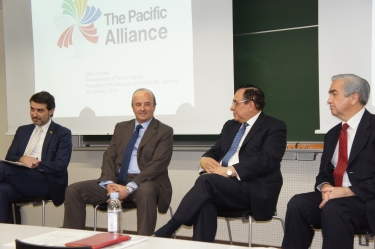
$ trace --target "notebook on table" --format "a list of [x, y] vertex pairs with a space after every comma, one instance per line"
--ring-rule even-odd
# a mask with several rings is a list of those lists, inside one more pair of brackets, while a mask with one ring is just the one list
[[105, 233], [101, 233], [83, 239], [67, 243], [65, 246], [70, 247], [75, 247], [90, 246], [94, 249], [98, 249], [106, 246], [125, 241], [130, 240], [131, 236], [123, 234]]

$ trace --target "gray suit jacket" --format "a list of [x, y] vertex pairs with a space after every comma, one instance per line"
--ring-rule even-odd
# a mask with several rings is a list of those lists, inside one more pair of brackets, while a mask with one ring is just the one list
[[[172, 193], [172, 189], [167, 168], [169, 165], [173, 151], [173, 129], [170, 127], [153, 118], [142, 138], [138, 149], [137, 156], [138, 166], [141, 172], [134, 179], [135, 183], [139, 186], [143, 183], [150, 180], [158, 182], [162, 189], [162, 193], [159, 197], [158, 204], [158, 208], [159, 212], [163, 213], [167, 212], [169, 206], [171, 201]], [[110, 180], [116, 183], [118, 182], [118, 175], [124, 153], [127, 145], [132, 135], [135, 125], [135, 120], [133, 120], [117, 123], [115, 129], [113, 136], [109, 146], [103, 156], [102, 171], [100, 181]]]

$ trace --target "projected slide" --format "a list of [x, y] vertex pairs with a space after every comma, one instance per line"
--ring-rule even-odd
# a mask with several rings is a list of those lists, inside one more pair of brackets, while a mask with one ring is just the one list
[[234, 85], [233, 68], [233, 45], [232, 0], [175, 0], [42, 0], [3, 0], [3, 8], [8, 126], [8, 134], [13, 134], [19, 126], [30, 122], [28, 101], [31, 95], [42, 90], [48, 91], [55, 97], [56, 105], [53, 121], [71, 129], [73, 135], [95, 135], [112, 134], [116, 123], [132, 119], [134, 115], [131, 106], [132, 93], [139, 88], [147, 88], [155, 93], [157, 104], [154, 115], [157, 119], [174, 128], [174, 134], [188, 135], [193, 134], [219, 134], [224, 123], [233, 116], [229, 108], [233, 98]]
[[[32, 5], [32, 19], [34, 50], [35, 84], [35, 92], [47, 89], [53, 93], [59, 104], [55, 117], [79, 117], [83, 110], [89, 110], [97, 116], [119, 116], [132, 115], [132, 110], [123, 106], [130, 107], [131, 99], [131, 94], [134, 90], [142, 87], [151, 89], [157, 97], [158, 103], [158, 115], [173, 115], [181, 105], [188, 104], [194, 107], [193, 41], [191, 0], [170, 1], [166, 0], [152, 1], [145, 1], [113, 0], [109, 1], [95, 0], [65, 0], [61, 1], [41, 0], [33, 0]], [[166, 100], [167, 104], [159, 104]]]
[[[374, 81], [371, 74], [374, 70], [373, 56], [374, 54], [374, 29], [374, 14], [372, 1], [333, 0], [329, 1], [319, 0], [319, 99], [320, 128], [314, 132], [318, 134], [323, 134], [341, 121], [338, 117], [333, 116], [327, 103], [328, 96], [328, 90], [331, 84], [331, 78], [333, 75], [349, 73], [357, 75], [367, 80], [371, 84], [372, 90], [372, 96], [374, 96]], [[365, 108], [374, 114], [375, 111], [374, 104], [374, 100], [370, 99]], [[332, 13], [350, 13], [350, 18], [343, 18], [338, 15], [332, 15]], [[342, 37], [344, 33], [345, 38]]]

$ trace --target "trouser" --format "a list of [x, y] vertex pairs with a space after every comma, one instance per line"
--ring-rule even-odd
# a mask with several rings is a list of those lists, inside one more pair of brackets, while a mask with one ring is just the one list
[[[100, 186], [99, 185], [97, 180], [91, 180], [87, 181], [79, 182], [70, 185], [66, 190], [65, 195], [65, 211], [63, 228], [83, 229], [85, 228], [86, 214], [86, 204], [97, 205], [106, 202], [109, 198], [107, 195], [107, 190]], [[154, 232], [157, 218], [157, 202], [161, 189], [160, 185], [154, 181], [148, 181], [139, 185], [139, 188], [128, 197], [129, 200], [134, 202], [137, 206], [137, 230], [139, 235], [150, 235]], [[130, 174], [127, 179], [132, 177]]]
[[49, 188], [48, 180], [45, 174], [36, 170], [25, 167], [9, 164], [4, 162], [0, 162], [0, 223], [4, 223], [8, 222], [10, 212], [9, 209], [12, 202], [16, 200], [24, 197], [45, 196], [50, 195]]
[[366, 212], [366, 205], [358, 196], [330, 199], [320, 210], [319, 205], [322, 201], [321, 192], [310, 192], [293, 196], [287, 205], [286, 222], [286, 228], [282, 245], [283, 249], [306, 249], [310, 247], [314, 234], [314, 230], [311, 225], [318, 225], [322, 227], [323, 242], [322, 249], [328, 249], [336, 248], [345, 249], [353, 248], [354, 236], [355, 231], [360, 228], [369, 227]]
[[229, 209], [239, 210], [248, 209], [250, 208], [250, 193], [249, 186], [245, 183], [237, 180], [237, 178], [226, 178], [222, 176], [214, 174], [205, 174], [198, 177], [194, 185], [183, 198], [173, 218], [182, 224], [190, 226], [193, 225], [193, 240], [213, 242], [215, 238], [217, 227], [217, 206], [219, 205]]

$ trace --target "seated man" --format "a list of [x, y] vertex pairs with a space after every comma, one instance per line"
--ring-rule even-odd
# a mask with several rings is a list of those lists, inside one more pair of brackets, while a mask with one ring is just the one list
[[[5, 159], [10, 162], [0, 162], [0, 223], [8, 222], [8, 207], [11, 202], [24, 197], [45, 196], [51, 196], [53, 202], [56, 206], [61, 205], [64, 201], [64, 195], [68, 182], [68, 177], [67, 168], [71, 157], [72, 147], [71, 133], [70, 130], [55, 123], [51, 120], [55, 109], [55, 101], [53, 96], [45, 91], [34, 94], [30, 99], [30, 114], [33, 124], [22, 126], [18, 128]], [[23, 164], [23, 166], [12, 164], [11, 162], [18, 162]]]
[[236, 210], [251, 209], [255, 220], [269, 220], [274, 215], [280, 190], [282, 185], [282, 177], [280, 169], [280, 164], [286, 148], [286, 126], [284, 122], [265, 115], [262, 111], [265, 104], [263, 91], [252, 85], [246, 85], [238, 88], [236, 92], [230, 109], [233, 113], [234, 120], [230, 120], [225, 123], [218, 140], [212, 148], [201, 157], [200, 164], [206, 174], [199, 176], [195, 184], [182, 200], [173, 218], [155, 233], [155, 237], [169, 237], [182, 225], [194, 225], [193, 240], [213, 242], [215, 238], [217, 227], [217, 204], [226, 209]]
[[138, 235], [151, 235], [156, 227], [157, 209], [163, 213], [167, 212], [171, 200], [172, 190], [167, 168], [171, 160], [173, 149], [173, 129], [157, 120], [153, 116], [156, 106], [156, 101], [152, 91], [145, 89], [139, 89], [134, 92], [131, 105], [136, 119], [119, 123], [116, 125], [112, 139], [108, 148], [103, 155], [102, 172], [99, 180], [92, 180], [75, 183], [67, 188], [65, 196], [65, 207], [64, 228], [84, 229], [86, 217], [86, 204], [100, 204], [107, 201], [110, 192], [118, 191], [121, 200], [127, 199], [136, 203], [137, 207], [137, 221]]
[[289, 249], [308, 249], [314, 236], [313, 224], [322, 227], [323, 241], [323, 249], [341, 248], [339, 249], [353, 248], [354, 232], [360, 228], [370, 227], [375, 232], [375, 116], [369, 113], [364, 107], [368, 100], [370, 92], [370, 86], [367, 81], [355, 75], [349, 74], [332, 76], [332, 82], [329, 92], [328, 103], [332, 114], [343, 121], [329, 130], [324, 139], [324, 146], [319, 173], [316, 178], [315, 191], [294, 196], [288, 203], [286, 217], [286, 228], [282, 248]]

